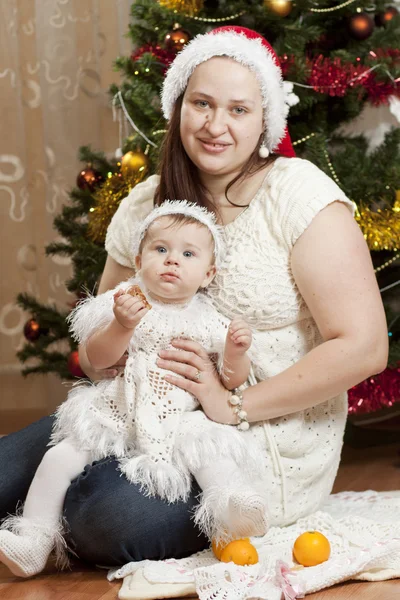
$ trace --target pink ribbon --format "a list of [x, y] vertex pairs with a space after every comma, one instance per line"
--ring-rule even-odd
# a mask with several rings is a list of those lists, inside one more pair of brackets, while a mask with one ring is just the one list
[[304, 598], [305, 594], [304, 584], [300, 581], [293, 581], [298, 579], [297, 575], [290, 571], [290, 569], [288, 565], [282, 561], [278, 560], [276, 563], [276, 583], [281, 589], [283, 593], [285, 600], [295, 600], [298, 598]]

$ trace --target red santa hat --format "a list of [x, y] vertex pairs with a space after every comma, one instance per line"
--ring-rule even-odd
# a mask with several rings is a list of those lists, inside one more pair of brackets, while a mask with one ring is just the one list
[[189, 79], [198, 65], [216, 56], [227, 56], [250, 69], [255, 75], [260, 86], [265, 125], [264, 138], [260, 151], [260, 155], [265, 157], [272, 152], [289, 157], [295, 156], [295, 154], [286, 124], [289, 107], [298, 102], [298, 97], [292, 92], [293, 84], [283, 81], [278, 57], [272, 47], [261, 34], [244, 27], [234, 26], [224, 26], [213, 30], [206, 34], [198, 35], [186, 45], [177, 55], [167, 72], [163, 85], [161, 96], [162, 107], [164, 115], [167, 120], [171, 118], [174, 106], [177, 99], [186, 89]]

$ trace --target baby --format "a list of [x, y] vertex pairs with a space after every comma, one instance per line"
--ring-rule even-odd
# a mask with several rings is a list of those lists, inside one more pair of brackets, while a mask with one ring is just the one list
[[[22, 515], [7, 518], [0, 532], [0, 558], [16, 576], [29, 577], [41, 571], [54, 547], [62, 557], [63, 542], [61, 521], [64, 498], [71, 481], [81, 472], [86, 464], [110, 455], [118, 457], [121, 470], [129, 481], [140, 486], [144, 493], [158, 496], [170, 502], [187, 499], [193, 474], [203, 491], [195, 516], [196, 522], [211, 539], [221, 539], [265, 534], [268, 522], [265, 495], [257, 489], [259, 482], [255, 454], [236, 427], [210, 421], [201, 410], [195, 397], [165, 380], [166, 371], [157, 366], [159, 351], [173, 348], [170, 343], [177, 338], [188, 338], [201, 344], [209, 355], [216, 355], [218, 368], [227, 389], [235, 389], [247, 380], [250, 368], [251, 333], [246, 323], [237, 317], [230, 322], [217, 312], [203, 291], [212, 280], [223, 258], [223, 234], [213, 215], [203, 208], [185, 201], [167, 201], [150, 213], [133, 234], [132, 245], [137, 275], [110, 291], [82, 302], [69, 317], [74, 338], [85, 345], [89, 361], [95, 369], [111, 367], [127, 350], [128, 356], [124, 372], [111, 380], [103, 380], [95, 384], [81, 382], [73, 387], [66, 401], [58, 408], [49, 451], [45, 455], [31, 484]], [[188, 366], [186, 378], [201, 381], [203, 364], [197, 369]]]

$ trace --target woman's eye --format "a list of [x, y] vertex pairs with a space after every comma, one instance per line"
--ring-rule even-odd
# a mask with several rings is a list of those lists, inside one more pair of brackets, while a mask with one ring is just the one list
[[194, 103], [201, 108], [205, 108], [208, 104], [208, 102], [204, 100], [199, 100]]
[[246, 113], [247, 111], [242, 107], [237, 107], [233, 109], [235, 110], [233, 111], [242, 111], [240, 112], [236, 112], [236, 114], [241, 115]]
[[156, 251], [160, 253], [165, 253], [166, 251], [165, 247], [158, 246], [157, 248], [156, 246]]
[[189, 251], [184, 251], [183, 255], [186, 257], [192, 257], [194, 255], [193, 252]]

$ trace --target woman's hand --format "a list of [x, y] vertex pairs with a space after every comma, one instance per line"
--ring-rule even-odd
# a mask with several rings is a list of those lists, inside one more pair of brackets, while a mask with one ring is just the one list
[[168, 374], [165, 375], [165, 380], [190, 393], [197, 398], [208, 418], [219, 423], [230, 424], [237, 424], [237, 418], [228, 402], [230, 392], [223, 386], [212, 362], [203, 347], [199, 344], [190, 340], [178, 339], [172, 341], [172, 346], [178, 349], [161, 351], [156, 364], [161, 368], [175, 372], [179, 377]]
[[105, 379], [111, 379], [115, 377], [124, 370], [125, 365], [127, 358], [127, 352], [112, 366], [105, 369], [95, 370], [91, 365], [88, 359], [85, 347], [80, 345], [79, 350], [79, 361], [81, 369], [85, 373], [87, 377], [93, 381], [97, 381]]

